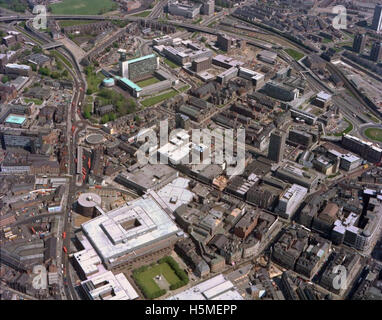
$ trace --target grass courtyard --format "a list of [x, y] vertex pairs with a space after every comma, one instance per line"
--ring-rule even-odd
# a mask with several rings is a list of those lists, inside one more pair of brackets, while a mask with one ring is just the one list
[[182, 66], [178, 65], [170, 60], [166, 58], [165, 57], [164, 61], [167, 65], [173, 69], [175, 69], [180, 67]]
[[133, 271], [133, 278], [136, 283], [146, 298], [153, 299], [161, 296], [166, 293], [168, 289], [174, 290], [187, 284], [189, 280], [187, 275], [184, 271], [180, 269], [178, 264], [172, 257], [168, 256], [149, 266], [143, 266]]
[[136, 84], [142, 88], [159, 82], [161, 81], [157, 78], [155, 77], [150, 77], [150, 78], [137, 82]]
[[152, 97], [146, 99], [141, 102], [141, 104], [145, 107], [149, 107], [159, 103], [163, 101], [171, 98], [177, 95], [179, 93], [173, 89], [165, 93]]
[[382, 129], [376, 128], [369, 128], [365, 130], [365, 135], [370, 139], [376, 141], [382, 142]]
[[114, 9], [115, 5], [112, 0], [63, 0], [62, 2], [51, 4], [50, 7], [53, 14], [66, 14], [71, 15], [69, 14], [86, 15], [96, 15], [103, 14]]

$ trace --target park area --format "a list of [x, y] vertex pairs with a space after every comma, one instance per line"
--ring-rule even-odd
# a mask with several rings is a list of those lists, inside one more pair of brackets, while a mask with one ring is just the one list
[[136, 283], [146, 298], [151, 299], [157, 298], [165, 294], [169, 290], [174, 290], [187, 284], [189, 281], [188, 277], [185, 271], [181, 269], [176, 261], [172, 257], [168, 256], [159, 260], [159, 261], [148, 266], [143, 266], [133, 271], [133, 278]]
[[115, 5], [112, 0], [63, 0], [63, 1], [49, 5], [53, 14], [66, 14], [71, 15], [69, 14], [84, 15], [98, 15], [103, 14], [112, 10], [115, 9]]
[[366, 132], [364, 132], [367, 137], [372, 140], [382, 142], [382, 129], [378, 128], [369, 128], [364, 131]]

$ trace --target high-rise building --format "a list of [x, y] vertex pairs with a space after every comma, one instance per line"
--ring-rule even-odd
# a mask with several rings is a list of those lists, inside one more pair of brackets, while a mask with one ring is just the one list
[[373, 61], [377, 62], [377, 63], [381, 61], [382, 59], [382, 42], [375, 42], [372, 47], [370, 55], [370, 59]]
[[381, 31], [382, 29], [382, 4], [377, 4], [375, 8], [374, 13], [372, 24], [371, 28], [377, 31]]
[[285, 146], [286, 134], [280, 131], [275, 131], [277, 132], [272, 133], [270, 139], [268, 153], [268, 157], [269, 159], [278, 163], [279, 162], [283, 159], [283, 157]]
[[364, 34], [357, 34], [354, 39], [353, 46], [353, 50], [358, 53], [362, 53], [365, 47], [366, 43], [366, 35]]
[[215, 7], [215, 0], [207, 0], [202, 2], [203, 4], [201, 10], [201, 14], [211, 16], [209, 15], [213, 15]]

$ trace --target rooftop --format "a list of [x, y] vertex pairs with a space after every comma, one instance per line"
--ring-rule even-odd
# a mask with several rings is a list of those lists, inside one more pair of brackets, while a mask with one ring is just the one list
[[82, 229], [91, 242], [94, 248], [103, 260], [112, 263], [114, 259], [165, 238], [177, 233], [179, 229], [169, 217], [164, 210], [152, 197], [148, 197], [135, 200], [122, 207], [111, 211], [103, 215], [82, 224]]

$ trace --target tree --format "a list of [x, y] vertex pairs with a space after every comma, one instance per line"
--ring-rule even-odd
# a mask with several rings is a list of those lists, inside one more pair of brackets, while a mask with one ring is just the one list
[[45, 67], [41, 67], [40, 69], [39, 67], [39, 73], [44, 76], [50, 76], [50, 71], [49, 69]]
[[101, 118], [101, 123], [104, 124], [108, 122], [109, 122], [109, 116], [110, 115], [106, 114]]
[[116, 118], [116, 114], [114, 113], [110, 113], [109, 115], [109, 119], [110, 121], [114, 121]]
[[33, 53], [42, 53], [42, 48], [38, 46], [34, 46], [32, 49]]
[[89, 111], [87, 110], [84, 111], [84, 116], [86, 119], [90, 119], [91, 115]]
[[3, 84], [4, 82], [4, 84], [7, 83], [9, 81], [9, 77], [7, 76], [3, 76], [1, 80]]

